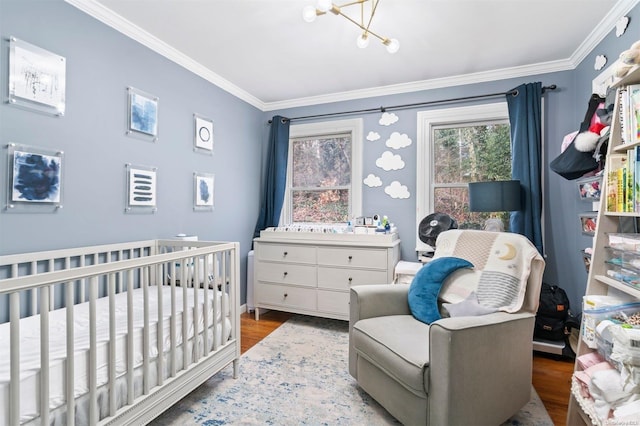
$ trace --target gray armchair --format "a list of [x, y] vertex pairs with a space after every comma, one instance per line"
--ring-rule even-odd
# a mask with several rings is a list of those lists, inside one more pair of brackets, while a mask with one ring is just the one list
[[446, 317], [427, 325], [412, 316], [408, 301], [408, 284], [398, 284], [354, 286], [351, 290], [350, 321], [349, 371], [361, 387], [402, 423], [409, 425], [498, 425], [516, 413], [530, 400], [531, 392], [533, 329], [544, 267], [544, 261], [535, 248], [526, 238], [518, 234], [465, 230], [450, 230], [439, 235], [434, 258], [449, 256], [464, 258], [475, 264], [473, 271], [458, 271], [449, 277], [439, 294], [461, 299], [465, 292], [479, 291], [498, 275], [507, 273], [521, 281], [521, 292], [515, 305], [487, 315]]

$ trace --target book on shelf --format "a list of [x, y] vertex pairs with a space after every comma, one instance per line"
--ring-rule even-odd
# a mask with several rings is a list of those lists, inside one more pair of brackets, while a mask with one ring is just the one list
[[618, 92], [619, 114], [620, 130], [621, 141], [623, 144], [636, 143], [640, 143], [640, 84], [633, 84], [620, 88]]
[[629, 95], [630, 133], [630, 137], [632, 138], [632, 142], [640, 142], [640, 84], [634, 84], [628, 86], [627, 91]]
[[625, 176], [628, 158], [626, 154], [613, 154], [608, 157], [607, 180], [607, 212], [623, 212], [626, 208], [625, 190], [626, 186]]

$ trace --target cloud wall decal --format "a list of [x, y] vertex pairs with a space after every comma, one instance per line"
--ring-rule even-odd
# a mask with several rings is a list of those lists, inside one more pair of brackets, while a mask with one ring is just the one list
[[373, 174], [369, 174], [364, 180], [363, 183], [369, 187], [378, 187], [382, 186], [382, 180], [377, 176]]
[[386, 142], [386, 146], [394, 149], [398, 149], [410, 146], [412, 143], [412, 141], [407, 134], [401, 134], [398, 132], [393, 132], [389, 138]]
[[375, 141], [380, 139], [381, 137], [379, 133], [372, 131], [371, 131], [367, 134], [366, 139], [370, 141]]
[[387, 112], [383, 113], [379, 121], [379, 124], [384, 126], [388, 126], [395, 123], [399, 120], [399, 118], [396, 114], [392, 113], [385, 113]]
[[376, 161], [376, 166], [386, 171], [394, 170], [398, 170], [404, 168], [405, 164], [400, 155], [395, 155], [389, 151], [385, 151]]
[[408, 190], [407, 186], [401, 184], [397, 181], [393, 181], [392, 183], [385, 188], [385, 193], [392, 198], [399, 199], [406, 199], [410, 197], [410, 194]]

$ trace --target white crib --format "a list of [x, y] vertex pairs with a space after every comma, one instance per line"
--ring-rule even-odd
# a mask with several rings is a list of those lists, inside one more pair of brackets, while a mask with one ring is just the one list
[[239, 243], [167, 240], [150, 240], [117, 244], [0, 256], [0, 405], [0, 425], [146, 424], [223, 368], [232, 363], [236, 377], [240, 354], [239, 261]]

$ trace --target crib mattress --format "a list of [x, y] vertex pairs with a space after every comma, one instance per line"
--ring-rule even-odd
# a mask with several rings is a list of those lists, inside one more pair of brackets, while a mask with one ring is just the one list
[[[21, 423], [39, 417], [40, 335], [40, 317], [37, 315], [20, 320], [20, 401]], [[52, 412], [65, 404], [66, 328], [66, 308], [49, 312], [50, 343], [50, 408]], [[75, 365], [74, 390], [77, 404], [88, 401], [81, 397], [89, 393], [89, 303], [74, 305], [74, 336], [75, 346], [74, 361]], [[96, 303], [97, 365], [97, 386], [104, 387], [108, 380], [109, 328], [109, 298], [98, 298]], [[115, 295], [116, 342], [116, 377], [124, 376], [127, 370], [127, 295], [126, 292]], [[133, 326], [134, 368], [140, 370], [143, 360], [144, 293], [142, 289], [137, 289], [133, 292]], [[224, 304], [227, 308], [225, 315], [224, 337], [221, 318], [222, 292], [206, 289], [209, 300], [209, 329], [213, 323], [213, 300], [215, 300], [217, 316], [217, 328], [207, 332], [212, 349], [214, 334], [217, 346], [227, 341], [230, 335], [231, 325], [229, 318], [228, 300]], [[149, 310], [149, 354], [153, 362], [150, 374], [150, 387], [157, 383], [155, 361], [158, 355], [157, 335], [158, 323], [158, 287], [150, 286], [148, 290]], [[3, 343], [0, 347], [0, 424], [8, 423], [10, 367], [10, 346]], [[162, 350], [166, 354], [171, 348], [170, 330], [171, 298], [171, 287], [162, 285], [163, 316], [162, 320], [163, 338]], [[181, 345], [183, 340], [182, 332], [183, 288], [176, 288], [176, 346]], [[193, 288], [188, 288], [187, 299], [188, 342], [194, 338], [193, 311]], [[204, 329], [203, 311], [204, 289], [198, 289], [199, 316], [198, 333]], [[0, 342], [9, 342], [9, 323], [0, 324]], [[141, 389], [142, 372], [136, 371], [136, 388]], [[177, 368], [182, 367], [182, 350], [177, 351]], [[117, 395], [118, 407], [127, 397]], [[167, 377], [170, 366], [167, 361], [163, 375]], [[126, 390], [126, 386], [119, 385], [115, 388]], [[187, 344], [191, 352], [194, 344]]]

